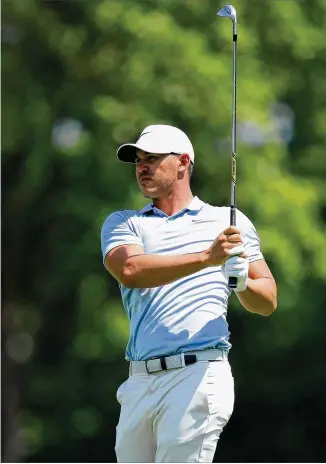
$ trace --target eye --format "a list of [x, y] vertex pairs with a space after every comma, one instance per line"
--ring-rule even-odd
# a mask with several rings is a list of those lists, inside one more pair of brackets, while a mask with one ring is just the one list
[[[146, 156], [144, 159], [145, 162], [153, 163], [154, 162], [158, 159], [158, 156], [153, 155], [149, 155], [150, 156]], [[135, 157], [135, 163], [136, 165], [141, 164], [139, 163], [143, 160], [142, 159], [137, 157], [136, 159]]]
[[157, 161], [159, 158], [160, 157], [155, 155], [151, 155], [147, 157], [147, 160], [152, 163], [153, 162]]

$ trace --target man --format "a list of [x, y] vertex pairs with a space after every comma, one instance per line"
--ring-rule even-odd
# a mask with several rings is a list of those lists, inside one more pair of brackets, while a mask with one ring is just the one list
[[229, 208], [211, 206], [194, 197], [190, 188], [190, 178], [195, 156], [192, 145], [185, 133], [175, 127], [164, 125], [153, 125], [145, 128], [136, 144], [124, 144], [117, 151], [120, 162], [135, 163], [138, 184], [144, 196], [153, 200], [141, 210], [123, 210], [111, 214], [104, 223], [101, 234], [102, 250], [105, 267], [119, 282], [124, 306], [130, 322], [130, 336], [125, 356], [130, 363], [129, 378], [118, 388], [117, 395], [121, 408], [115, 448], [118, 462], [212, 462], [218, 439], [233, 410], [234, 396], [234, 384], [228, 357], [230, 346], [226, 315], [228, 298], [231, 292], [227, 285], [230, 276], [237, 277], [236, 294], [244, 308], [251, 312], [267, 316], [276, 309], [276, 284], [260, 250], [259, 238], [253, 225], [243, 213], [237, 212], [237, 227], [229, 227]]

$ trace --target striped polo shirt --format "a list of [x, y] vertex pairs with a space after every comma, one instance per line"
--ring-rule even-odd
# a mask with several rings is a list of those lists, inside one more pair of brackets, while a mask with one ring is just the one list
[[[226, 319], [228, 299], [231, 292], [227, 286], [227, 282], [221, 272], [221, 266], [214, 266], [205, 269], [166, 285], [154, 288], [127, 288], [119, 283], [123, 305], [130, 323], [130, 335], [126, 351], [126, 360], [144, 360], [154, 357], [176, 354], [192, 350], [199, 350], [217, 347], [226, 350], [230, 349], [228, 324]], [[109, 251], [120, 245], [136, 244], [142, 246], [146, 254], [169, 255], [178, 255], [203, 251], [208, 248], [222, 231], [229, 226], [230, 216], [230, 208], [212, 206], [194, 197], [188, 206], [170, 217], [150, 203], [141, 210], [120, 210], [109, 215], [102, 226], [101, 241], [103, 260]], [[240, 230], [250, 262], [263, 259], [258, 235], [252, 223], [243, 213], [237, 210], [237, 226]]]

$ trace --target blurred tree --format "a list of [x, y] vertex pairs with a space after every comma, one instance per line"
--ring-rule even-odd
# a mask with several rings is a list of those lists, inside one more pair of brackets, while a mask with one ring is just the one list
[[[123, 353], [129, 331], [115, 282], [106, 274], [101, 262], [99, 231], [106, 216], [115, 209], [141, 207], [145, 202], [137, 190], [132, 167], [117, 163], [115, 153], [118, 143], [135, 138], [144, 126], [153, 123], [172, 123], [185, 130], [193, 141], [197, 157], [192, 190], [211, 204], [227, 204], [229, 192], [229, 144], [231, 97], [231, 23], [214, 18], [218, 6], [212, 1], [149, 0], [140, 2], [112, 0], [76, 2], [5, 0], [3, 7], [3, 129], [2, 133], [3, 201], [3, 389], [3, 459], [8, 460], [84, 462], [114, 460], [114, 439], [119, 405], [114, 401], [115, 389], [128, 373]], [[324, 35], [326, 4], [323, 0], [305, 2], [235, 2], [239, 17], [238, 96], [239, 207], [253, 220], [261, 236], [263, 251], [279, 283], [279, 310], [268, 320], [241, 311], [235, 299], [231, 298], [229, 316], [234, 347], [230, 355], [236, 379], [237, 399], [235, 413], [218, 447], [218, 461], [315, 461], [325, 458], [321, 436], [323, 428], [325, 365], [321, 356], [325, 352], [326, 254], [324, 245], [326, 198], [323, 183], [326, 171], [324, 122], [325, 118]]]

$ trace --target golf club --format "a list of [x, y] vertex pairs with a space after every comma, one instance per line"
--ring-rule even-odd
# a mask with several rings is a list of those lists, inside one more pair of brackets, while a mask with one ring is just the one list
[[[237, 18], [236, 9], [231, 5], [227, 5], [219, 10], [218, 9], [217, 15], [223, 17], [231, 18], [233, 25], [233, 87], [232, 110], [232, 119], [231, 142], [231, 182], [230, 223], [231, 227], [236, 225], [236, 59], [237, 37]], [[237, 287], [237, 277], [229, 277], [228, 287], [232, 289]]]

